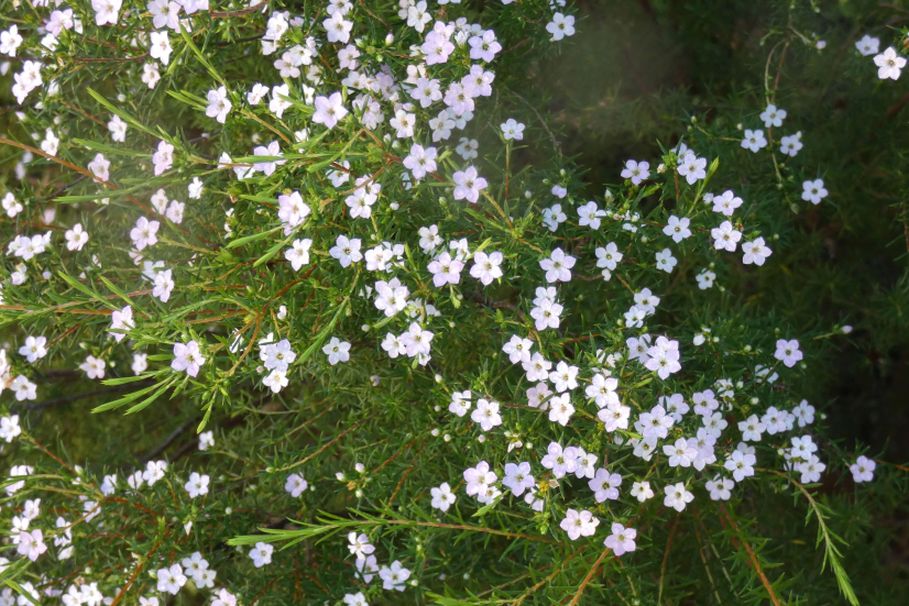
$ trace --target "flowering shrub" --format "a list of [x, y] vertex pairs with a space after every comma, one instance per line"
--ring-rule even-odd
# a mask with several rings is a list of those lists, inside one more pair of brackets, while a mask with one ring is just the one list
[[[793, 327], [759, 315], [735, 288], [773, 265], [791, 210], [832, 203], [823, 167], [798, 163], [806, 137], [768, 77], [763, 100], [736, 136], [699, 125], [656, 157], [628, 159], [601, 195], [589, 195], [580, 169], [560, 157], [545, 117], [525, 97], [519, 68], [534, 56], [551, 54], [577, 31], [573, 8], [558, 0], [398, 2], [225, 2], [12, 2], [0, 38], [18, 119], [0, 141], [17, 155], [3, 203], [4, 274], [0, 314], [9, 343], [0, 353], [6, 532], [0, 603], [135, 603], [288, 604], [694, 603], [858, 600], [844, 563], [845, 543], [820, 483], [870, 483], [878, 465], [825, 439], [819, 410], [802, 396], [803, 371], [826, 341], [850, 333], [850, 326]], [[137, 436], [131, 455], [70, 440], [66, 425], [48, 439], [40, 427], [61, 375], [69, 383], [97, 382], [74, 423], [108, 422]], [[780, 499], [809, 525], [794, 532], [814, 569], [776, 571], [749, 522]], [[855, 59], [881, 80], [898, 80], [906, 62], [897, 47], [867, 35], [855, 43]], [[775, 206], [749, 201], [751, 173], [723, 156], [759, 156], [770, 170]], [[792, 31], [793, 52], [814, 53], [824, 42]], [[170, 420], [162, 442], [144, 443], [144, 429]], [[828, 568], [833, 582], [794, 586], [789, 577], [818, 578]], [[667, 569], [671, 551], [686, 551], [685, 563]], [[192, 428], [199, 436], [171, 449]]]

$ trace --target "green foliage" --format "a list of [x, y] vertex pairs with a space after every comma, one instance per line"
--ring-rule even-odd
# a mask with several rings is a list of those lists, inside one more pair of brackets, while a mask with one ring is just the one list
[[[547, 1], [428, 3], [432, 18], [421, 32], [395, 2], [352, 2], [348, 15], [359, 66], [347, 67], [326, 32], [327, 2], [216, 3], [170, 24], [156, 7], [126, 1], [112, 24], [99, 25], [91, 2], [55, 6], [4, 0], [0, 30], [24, 37], [1, 88], [8, 91], [28, 61], [40, 61], [43, 81], [3, 116], [3, 194], [0, 324], [5, 342], [0, 363], [4, 481], [1, 603], [53, 602], [92, 583], [116, 604], [292, 604], [338, 604], [360, 591], [369, 604], [900, 604], [906, 561], [888, 537], [905, 537], [905, 466], [905, 446], [884, 444], [906, 415], [882, 406], [857, 410], [870, 389], [842, 387], [901, 375], [907, 323], [905, 80], [878, 80], [873, 60], [856, 52], [855, 41], [867, 32], [902, 51], [908, 12], [870, 2], [581, 2], [566, 8]], [[488, 95], [473, 92], [471, 115], [439, 114], [457, 95], [422, 106], [414, 92], [418, 75], [439, 79], [442, 94], [474, 68], [496, 72]], [[553, 444], [595, 455], [588, 472], [561, 474], [542, 459]], [[168, 569], [197, 551], [217, 575], [166, 589]], [[451, 57], [431, 64], [421, 48], [435, 21], [453, 23]], [[523, 338], [553, 366], [537, 378], [503, 349], [513, 336]], [[710, 482], [733, 477], [733, 453], [755, 455], [754, 468], [718, 501]], [[713, 455], [698, 465], [669, 463], [671, 445], [688, 438]], [[872, 444], [875, 482], [858, 484], [849, 475], [862, 441]], [[469, 38], [491, 29], [503, 50], [490, 60], [471, 57]], [[614, 522], [637, 531], [636, 550], [621, 554], [604, 542]], [[617, 495], [595, 499], [591, 478], [597, 468], [623, 476]], [[510, 463], [529, 462], [533, 481], [514, 495], [503, 481]], [[644, 421], [659, 405], [678, 415], [656, 443]], [[680, 367], [651, 365], [635, 353], [636, 341], [652, 360], [662, 355], [660, 337], [680, 352]], [[31, 560], [18, 545], [23, 530], [41, 529], [48, 551]], [[564, 521], [580, 509], [600, 521], [590, 536], [573, 537]], [[711, 232], [727, 219], [741, 238], [734, 253], [718, 250]], [[371, 576], [394, 561], [410, 571], [397, 592]], [[50, 51], [41, 42], [54, 9], [73, 9]], [[375, 571], [345, 546], [351, 532], [374, 545]], [[830, 194], [816, 205], [802, 198], [802, 182], [820, 177]], [[771, 407], [789, 426], [745, 436], [750, 417], [767, 425]], [[742, 147], [744, 129], [761, 129], [770, 144], [755, 153]], [[33, 336], [46, 336], [46, 354], [31, 362], [19, 350]], [[414, 167], [415, 143], [438, 152], [422, 177]], [[788, 112], [783, 126], [766, 127], [760, 115], [771, 102]], [[805, 147], [792, 158], [780, 151], [781, 137], [800, 131]], [[629, 158], [651, 163], [646, 178], [618, 177]], [[558, 417], [558, 395], [533, 396], [540, 381], [565, 394], [571, 411]], [[694, 497], [677, 512], [663, 501], [674, 484]], [[476, 490], [468, 475], [485, 461], [497, 478]], [[335, 92], [347, 114], [331, 125], [322, 107]], [[570, 12], [578, 31], [553, 42], [553, 25]], [[729, 189], [744, 202], [724, 216], [712, 206]], [[340, 236], [359, 239], [364, 256], [347, 264]], [[500, 252], [502, 275], [481, 281], [482, 263]], [[559, 390], [560, 361], [576, 369], [577, 386]], [[547, 275], [558, 252], [570, 256], [568, 277]], [[431, 505], [442, 482], [457, 496], [449, 509]], [[777, 341], [797, 338], [804, 360], [789, 359]], [[396, 284], [407, 289], [383, 304], [407, 303], [388, 314], [378, 302]], [[601, 226], [586, 225], [578, 210], [593, 203]], [[277, 42], [268, 38], [280, 11], [289, 24]], [[622, 407], [629, 422], [609, 425], [609, 403]], [[522, 140], [507, 136], [507, 119], [526, 125]], [[670, 228], [681, 216], [691, 237], [675, 239]], [[685, 165], [703, 159], [701, 177], [685, 179]], [[140, 218], [160, 223], [142, 245]], [[816, 462], [793, 439], [805, 437], [818, 450]], [[166, 35], [170, 57], [156, 56], [157, 35]], [[257, 82], [269, 88], [258, 103], [247, 97]], [[112, 138], [114, 116], [126, 127], [125, 141]], [[638, 482], [650, 483], [654, 498], [636, 498]], [[612, 244], [621, 257], [613, 267], [603, 259]], [[89, 240], [71, 247], [76, 223]], [[230, 109], [217, 118], [217, 95]], [[459, 262], [451, 281], [437, 278]]]

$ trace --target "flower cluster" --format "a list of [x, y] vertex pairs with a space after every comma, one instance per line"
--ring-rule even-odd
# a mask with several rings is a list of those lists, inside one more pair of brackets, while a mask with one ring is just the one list
[[[38, 602], [162, 604], [180, 593], [202, 594], [210, 605], [231, 606], [276, 596], [301, 604], [331, 599], [352, 606], [401, 600], [397, 592], [423, 592], [414, 603], [446, 591], [446, 577], [465, 565], [442, 537], [450, 531], [538, 543], [598, 566], [605, 555], [647, 559], [655, 527], [679, 513], [749, 497], [758, 480], [805, 495], [830, 469], [849, 470], [856, 484], [873, 480], [876, 462], [864, 456], [847, 460], [813, 428], [819, 413], [800, 393], [800, 380], [816, 352], [814, 341], [782, 323], [747, 331], [730, 291], [772, 266], [782, 247], [778, 219], [759, 212], [748, 177], [725, 169], [726, 158], [764, 158], [775, 167], [786, 157], [796, 187], [778, 178], [783, 194], [817, 206], [830, 197], [820, 167], [798, 164], [809, 130], [774, 101], [755, 103], [741, 135], [712, 134], [725, 148], [688, 135], [653, 157], [626, 159], [602, 195], [588, 195], [579, 176], [560, 157], [534, 170], [528, 147], [547, 145], [548, 129], [535, 112], [526, 113], [496, 66], [531, 36], [550, 47], [575, 35], [576, 20], [563, 0], [497, 3], [483, 12], [457, 0], [387, 2], [237, 3], [218, 10], [206, 0], [94, 1], [90, 4], [41, 1], [17, 4], [15, 21], [0, 33], [0, 53], [16, 60], [11, 90], [32, 143], [11, 142], [22, 151], [20, 189], [4, 193], [6, 259], [0, 302], [17, 329], [0, 353], [0, 439], [10, 447], [2, 568], [23, 577], [16, 590]], [[105, 389], [95, 412], [119, 410], [142, 417], [181, 418], [176, 431], [132, 462], [71, 464], [53, 452], [24, 413], [56, 393], [51, 364]], [[897, 80], [906, 60], [868, 35], [855, 45], [879, 67], [879, 77]], [[51, 166], [76, 179], [37, 194], [27, 172]], [[86, 60], [107, 44], [126, 54], [110, 63]], [[82, 69], [98, 69], [98, 82], [85, 89], [71, 75]], [[331, 536], [344, 529], [352, 567]], [[531, 569], [554, 552], [520, 555]], [[186, 428], [199, 428], [199, 439], [175, 446]], [[117, 546], [95, 561], [105, 540]]]

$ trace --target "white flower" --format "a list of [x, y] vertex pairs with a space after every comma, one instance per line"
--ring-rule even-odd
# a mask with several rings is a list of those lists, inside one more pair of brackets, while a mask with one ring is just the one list
[[801, 130], [796, 132], [797, 133], [781, 137], [780, 142], [780, 150], [782, 154], [792, 157], [796, 157], [803, 147]]
[[273, 546], [267, 543], [261, 542], [257, 542], [253, 548], [249, 551], [249, 556], [253, 561], [255, 567], [260, 568], [271, 563], [272, 559], [272, 554], [274, 550]]
[[664, 234], [672, 238], [674, 242], [678, 243], [691, 236], [692, 234], [690, 227], [690, 219], [686, 217], [680, 218], [674, 215], [671, 215], [668, 220], [666, 225], [663, 230]]
[[89, 239], [88, 233], [83, 228], [81, 223], [76, 223], [73, 227], [65, 232], [65, 238], [67, 242], [66, 246], [69, 251], [80, 251], [88, 241]]
[[18, 103], [22, 104], [30, 93], [42, 84], [41, 70], [42, 66], [38, 61], [26, 60], [22, 66], [22, 70], [14, 75], [14, 83], [11, 91], [16, 98]]
[[185, 483], [184, 487], [190, 498], [194, 499], [200, 496], [208, 494], [209, 489], [210, 477], [207, 475], [196, 472], [192, 472], [189, 477], [188, 481]]
[[488, 254], [481, 252], [474, 253], [473, 260], [474, 263], [470, 270], [470, 275], [481, 282], [485, 286], [489, 285], [495, 280], [503, 276], [501, 265], [503, 260], [503, 256], [501, 252], [495, 251]]
[[[287, 84], [282, 84], [271, 87], [271, 98], [269, 102], [269, 110], [281, 119], [286, 109], [290, 108], [294, 104], [290, 99], [289, 88]], [[260, 100], [263, 93], [262, 88], [256, 88], [262, 85], [258, 85], [247, 95], [247, 99], [251, 105], [257, 105]]]
[[43, 539], [43, 533], [39, 528], [31, 531], [23, 530], [18, 534], [17, 541], [17, 552], [26, 557], [33, 562], [40, 556], [47, 551], [47, 547]]
[[[712, 210], [715, 212], [731, 217], [735, 210], [743, 204], [743, 200], [739, 197], [731, 190], [727, 190], [721, 194], [713, 196], [711, 201], [713, 205]], [[705, 200], [707, 197], [705, 194]]]
[[288, 339], [283, 339], [276, 343], [270, 343], [262, 344], [261, 340], [260, 358], [264, 364], [265, 368], [269, 370], [275, 369], [286, 370], [289, 366], [296, 358], [296, 354], [293, 350]]
[[689, 185], [693, 185], [698, 181], [706, 178], [706, 173], [707, 159], [697, 156], [689, 149], [679, 160], [677, 170], [679, 175], [685, 177], [686, 181]]
[[730, 221], [724, 221], [719, 227], [711, 229], [711, 236], [714, 241], [714, 247], [718, 250], [725, 250], [731, 252], [735, 251], [742, 236], [741, 232], [735, 229]]
[[105, 375], [106, 362], [102, 359], [89, 355], [79, 367], [80, 369], [84, 371], [89, 379], [102, 379]]
[[375, 549], [367, 535], [363, 533], [357, 533], [356, 531], [352, 531], [347, 534], [349, 552], [358, 559], [364, 558], [375, 552]]
[[201, 452], [207, 450], [215, 444], [213, 433], [211, 430], [200, 433], [199, 436], [199, 442], [198, 447]]
[[427, 268], [433, 275], [433, 283], [435, 287], [440, 288], [448, 284], [457, 284], [460, 280], [460, 273], [464, 266], [464, 262], [457, 258], [453, 258], [449, 252], [444, 252], [430, 262]]
[[678, 345], [678, 341], [674, 340], [670, 340], [660, 335], [652, 346], [648, 348], [647, 353], [648, 358], [644, 366], [650, 370], [657, 372], [658, 376], [664, 380], [672, 374], [681, 370], [680, 357]]
[[454, 24], [448, 25], [440, 21], [436, 21], [432, 29], [426, 36], [424, 42], [420, 47], [420, 51], [426, 56], [426, 65], [442, 64], [446, 63], [449, 57], [455, 48], [454, 44], [449, 40], [454, 32]]
[[731, 479], [722, 477], [718, 475], [705, 483], [705, 487], [708, 491], [711, 500], [716, 501], [728, 501], [731, 497], [731, 492], [735, 485], [735, 484]]
[[621, 177], [625, 179], [629, 179], [633, 185], [641, 185], [639, 184], [650, 177], [650, 166], [648, 161], [638, 161], [631, 159], [627, 160], [621, 173]]
[[[563, 306], [559, 303], [548, 300], [542, 301], [532, 309], [530, 315], [535, 321], [535, 328], [539, 331], [549, 328], [557, 329], [560, 324], [560, 316], [563, 310]], [[530, 377], [529, 380], [537, 380]]]
[[19, 424], [19, 415], [11, 415], [0, 418], [0, 436], [5, 442], [10, 443], [18, 436], [21, 434], [21, 428]]
[[47, 355], [48, 351], [46, 347], [47, 342], [47, 338], [43, 336], [27, 336], [23, 345], [19, 348], [18, 353], [27, 359], [27, 361], [32, 364]]
[[649, 482], [645, 481], [638, 482], [634, 482], [630, 491], [630, 494], [635, 497], [638, 501], [643, 503], [653, 497], [654, 493], [650, 486]]
[[55, 134], [52, 129], [48, 128], [45, 132], [45, 136], [40, 145], [41, 149], [50, 156], [54, 156], [57, 154], [59, 143], [59, 139]]
[[814, 180], [806, 180], [802, 183], [803, 191], [801, 195], [801, 199], [809, 202], [815, 205], [819, 204], [822, 200], [828, 196], [828, 192], [825, 186], [823, 179], [818, 178]]
[[597, 503], [601, 503], [608, 500], [617, 500], [619, 497], [619, 487], [621, 486], [623, 479], [621, 475], [617, 473], [611, 473], [606, 469], [602, 468], [598, 468], [595, 473], [593, 478], [589, 479], [588, 486], [594, 493], [594, 498]]
[[122, 5], [122, 0], [92, 0], [92, 7], [95, 12], [95, 19], [96, 25], [101, 26], [106, 24], [117, 25], [119, 11]]
[[610, 549], [618, 557], [636, 550], [636, 545], [635, 540], [637, 531], [633, 528], [627, 528], [618, 523], [612, 523], [611, 528], [611, 533], [604, 541], [604, 546]]
[[179, 372], [183, 371], [191, 377], [196, 377], [201, 367], [205, 363], [206, 359], [201, 353], [199, 345], [194, 339], [186, 343], [174, 343], [173, 350], [174, 359], [173, 359], [170, 367]]
[[99, 152], [87, 166], [95, 178], [96, 181], [105, 182], [109, 180], [109, 175], [110, 161], [106, 159], [104, 155]]
[[419, 181], [428, 174], [436, 171], [437, 167], [436, 159], [437, 157], [437, 149], [431, 146], [425, 148], [421, 145], [414, 143], [411, 147], [409, 154], [403, 160], [403, 164], [411, 173], [414, 180]]
[[215, 572], [210, 569], [208, 561], [203, 558], [200, 552], [196, 551], [190, 556], [182, 559], [181, 564], [184, 570], [184, 574], [192, 578], [195, 585], [200, 588], [213, 587]]
[[595, 254], [597, 258], [596, 267], [603, 268], [604, 272], [610, 272], [615, 270], [618, 263], [622, 260], [624, 255], [618, 251], [617, 245], [613, 242], [609, 242], [605, 247], [596, 247]]
[[558, 229], [559, 225], [567, 220], [567, 216], [562, 209], [561, 204], [555, 204], [552, 206], [543, 209], [542, 218], [544, 224], [550, 231], [554, 232]]
[[488, 184], [487, 180], [479, 176], [476, 167], [470, 166], [463, 171], [454, 172], [453, 179], [455, 185], [453, 196], [455, 200], [465, 199], [470, 203], [477, 203], [481, 190], [486, 188]]
[[686, 489], [684, 483], [681, 482], [665, 487], [665, 491], [664, 506], [674, 509], [679, 512], [683, 511], [690, 502], [694, 500], [694, 495]]
[[289, 381], [285, 369], [275, 368], [263, 379], [263, 383], [265, 386], [270, 388], [273, 393], [279, 393], [282, 389], [288, 385]]
[[858, 483], [869, 482], [873, 480], [876, 463], [875, 461], [864, 456], [859, 456], [854, 464], [850, 465], [849, 469], [852, 474], [854, 482]]
[[746, 242], [742, 244], [743, 254], [743, 264], [753, 264], [762, 266], [768, 257], [772, 255], [772, 250], [766, 245], [763, 237], [759, 237], [751, 241]]
[[600, 228], [602, 218], [606, 216], [606, 212], [598, 207], [596, 203], [590, 200], [588, 203], [578, 208], [579, 226], [589, 226], [591, 229], [596, 230]]
[[545, 277], [548, 283], [563, 282], [571, 282], [571, 268], [573, 268], [576, 262], [576, 258], [567, 254], [560, 248], [556, 248], [551, 253], [549, 257], [539, 261], [540, 267], [546, 272]]
[[12, 192], [7, 192], [2, 199], [2, 206], [8, 217], [13, 218], [24, 210], [23, 205], [19, 202], [16, 199]]
[[337, 337], [331, 337], [330, 341], [322, 348], [323, 353], [325, 353], [328, 358], [329, 364], [333, 366], [339, 363], [349, 361], [350, 357], [349, 351], [352, 345], [348, 342], [339, 340]]
[[509, 488], [514, 496], [518, 497], [528, 490], [532, 490], [535, 485], [534, 479], [531, 473], [531, 468], [529, 462], [522, 462], [518, 464], [512, 463], [506, 463], [502, 483], [505, 487]]
[[500, 403], [480, 397], [477, 402], [477, 407], [471, 412], [471, 420], [480, 425], [483, 431], [489, 431], [493, 428], [502, 424], [502, 419], [499, 412]]
[[517, 335], [512, 335], [509, 341], [502, 346], [502, 351], [508, 355], [511, 363], [516, 364], [526, 362], [530, 360], [533, 343], [530, 339], [522, 338]]
[[880, 39], [866, 34], [855, 43], [855, 47], [862, 56], [867, 56], [876, 55], [879, 51]]
[[149, 89], [154, 89], [160, 79], [160, 73], [158, 69], [157, 64], [150, 62], [143, 65], [143, 72], [141, 78], [142, 82], [147, 85]]
[[346, 44], [349, 41], [353, 23], [345, 19], [345, 15], [340, 11], [334, 11], [328, 18], [323, 20], [322, 24], [326, 32], [328, 41], [333, 43], [338, 42]]
[[519, 141], [523, 140], [523, 136], [525, 125], [511, 118], [510, 118], [500, 125], [500, 127], [504, 139], [510, 141], [510, 140]]
[[878, 75], [879, 79], [891, 79], [895, 80], [899, 79], [902, 70], [907, 63], [907, 59], [899, 55], [893, 47], [889, 47], [882, 53], [874, 56], [873, 60], [878, 69]]
[[456, 501], [456, 497], [452, 492], [449, 485], [446, 481], [437, 487], [433, 487], [430, 491], [431, 495], [431, 507], [439, 510], [443, 512], [447, 512], [451, 505]]
[[316, 123], [325, 125], [330, 130], [350, 112], [343, 105], [343, 100], [340, 92], [334, 92], [328, 97], [320, 95], [315, 98], [314, 103], [315, 111], [312, 117], [312, 121]]
[[502, 46], [496, 39], [494, 30], [485, 30], [480, 34], [471, 36], [468, 41], [470, 48], [470, 59], [479, 60], [489, 63], [494, 59], [496, 54], [502, 50]]
[[155, 31], [150, 34], [150, 44], [149, 53], [151, 57], [159, 60], [164, 65], [168, 65], [172, 49], [169, 40], [169, 34], [165, 31]]
[[154, 165], [154, 175], [159, 176], [171, 168], [173, 164], [173, 158], [174, 146], [166, 141], [160, 141], [152, 157], [152, 161]]
[[676, 258], [672, 254], [671, 250], [669, 248], [665, 248], [655, 254], [656, 268], [667, 273], [671, 273], [678, 262]]
[[217, 122], [224, 124], [228, 114], [232, 108], [232, 104], [227, 93], [225, 86], [221, 86], [216, 89], [208, 90], [207, 97], [208, 104], [206, 108], [206, 116], [215, 118]]
[[547, 453], [541, 460], [541, 465], [545, 468], [551, 470], [555, 478], [561, 478], [569, 473], [573, 473], [578, 469], [577, 452], [576, 448], [570, 447], [563, 449], [561, 445], [555, 442], [551, 442], [547, 448]]
[[361, 244], [360, 238], [349, 238], [344, 235], [337, 236], [335, 246], [329, 250], [330, 256], [338, 260], [341, 266], [345, 268], [356, 262], [362, 261]]
[[18, 32], [18, 27], [16, 24], [12, 24], [7, 30], [0, 32], [0, 54], [6, 55], [11, 57], [15, 57], [17, 52], [18, 47], [22, 44], [23, 40], [22, 36]]
[[574, 36], [575, 32], [574, 24], [575, 18], [570, 15], [567, 16], [560, 12], [556, 12], [553, 16], [552, 20], [546, 25], [546, 31], [550, 33], [552, 41], [560, 41], [566, 37]]
[[364, 176], [357, 179], [356, 183], [356, 187], [352, 193], [345, 198], [345, 203], [350, 209], [350, 217], [369, 219], [372, 215], [372, 206], [376, 203], [381, 189], [381, 185], [372, 181], [372, 177]]
[[284, 487], [285, 491], [294, 498], [297, 498], [308, 489], [309, 485], [302, 473], [294, 473], [287, 476]]
[[409, 289], [396, 278], [387, 282], [381, 280], [375, 283], [374, 290], [375, 288], [376, 298], [374, 302], [376, 308], [384, 313], [385, 317], [391, 317], [404, 310], [408, 302]]
[[744, 133], [744, 137], [741, 143], [741, 147], [756, 153], [757, 152], [768, 145], [763, 130], [757, 129], [755, 130], [745, 129]]
[[113, 115], [107, 125], [108, 130], [111, 134], [111, 139], [116, 142], [125, 142], [126, 134], [128, 126], [126, 122], [122, 120], [119, 116]]
[[474, 496], [482, 502], [486, 501], [485, 497], [489, 488], [494, 487], [497, 478], [496, 474], [491, 471], [486, 461], [481, 461], [473, 468], [469, 468], [463, 472], [463, 477], [466, 484], [465, 489], [468, 496]]
[[189, 184], [187, 189], [189, 198], [192, 199], [199, 199], [202, 195], [204, 183], [196, 175], [190, 184]]
[[179, 11], [184, 7], [180, 6], [185, 2], [173, 2], [169, 0], [151, 0], [148, 4], [147, 8], [152, 17], [152, 23], [156, 29], [167, 27], [174, 30], [179, 30]]
[[140, 251], [147, 247], [157, 243], [157, 235], [160, 225], [159, 221], [150, 221], [144, 216], [138, 219], [135, 225], [130, 232], [130, 236], [136, 249]]
[[754, 475], [755, 471], [754, 466], [756, 462], [756, 458], [754, 454], [744, 452], [738, 449], [733, 451], [724, 463], [724, 468], [732, 472], [736, 482], [740, 482], [746, 478]]
[[774, 355], [776, 359], [782, 362], [785, 366], [790, 368], [794, 366], [803, 359], [803, 354], [800, 350], [799, 343], [796, 339], [790, 340], [780, 339], [776, 341], [776, 349]]
[[566, 532], [571, 540], [576, 540], [582, 536], [592, 536], [596, 531], [599, 521], [590, 511], [586, 510], [579, 511], [574, 509], [568, 508], [565, 517], [560, 523], [560, 528]]
[[279, 204], [278, 217], [284, 226], [284, 231], [285, 235], [289, 235], [296, 227], [302, 224], [311, 213], [310, 207], [303, 201], [302, 197], [298, 191], [294, 191], [289, 194], [282, 194], [278, 196], [278, 206]]
[[773, 104], [768, 104], [766, 108], [761, 112], [760, 117], [766, 128], [776, 127], [780, 127], [787, 116], [787, 111], [780, 108]]
[[149, 486], [153, 485], [163, 478], [167, 469], [167, 461], [159, 460], [157, 461], [150, 461], [146, 463], [146, 469], [142, 471], [140, 477], [142, 481], [146, 482]]
[[154, 275], [153, 283], [154, 283], [152, 294], [162, 302], [165, 303], [168, 301], [173, 289], [175, 285], [172, 275], [172, 270], [168, 269], [167, 270], [159, 271]]
[[668, 457], [668, 463], [670, 467], [690, 467], [697, 454], [697, 449], [691, 446], [684, 437], [680, 437], [672, 444], [664, 444], [663, 451]]
[[378, 573], [383, 582], [383, 589], [387, 590], [404, 591], [405, 587], [405, 583], [412, 573], [409, 570], [403, 567], [399, 561], [395, 559], [390, 566], [382, 566]]
[[407, 25], [412, 27], [417, 31], [422, 33], [425, 29], [425, 26], [432, 18], [427, 10], [426, 0], [417, 1], [413, 0], [406, 9]]
[[345, 606], [369, 606], [363, 593], [359, 592], [355, 594], [345, 594], [342, 600]]
[[157, 571], [157, 591], [164, 593], [169, 593], [175, 596], [189, 579], [184, 575], [182, 567], [178, 564], [174, 564], [167, 568], [162, 568]]
[[312, 240], [308, 238], [297, 239], [292, 242], [291, 248], [285, 250], [284, 256], [291, 264], [294, 271], [298, 271], [303, 266], [308, 264], [310, 260], [309, 252], [312, 244]]

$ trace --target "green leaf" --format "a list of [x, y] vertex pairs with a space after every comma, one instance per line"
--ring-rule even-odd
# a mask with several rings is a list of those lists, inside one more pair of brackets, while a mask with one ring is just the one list
[[92, 409], [92, 413], [100, 413], [115, 409], [126, 405], [138, 399], [158, 387], [160, 386], [157, 382], [153, 384], [130, 393], [117, 399], [98, 406]]
[[281, 230], [283, 226], [276, 226], [268, 230], [254, 234], [231, 240], [226, 246], [227, 249], [231, 249], [243, 246], [249, 243], [264, 239]]
[[88, 296], [92, 299], [97, 301], [106, 307], [112, 310], [118, 309], [117, 306], [112, 303], [104, 297], [90, 289], [90, 288], [62, 271], [57, 271], [58, 275], [68, 284], [77, 290]]
[[144, 400], [134, 405], [127, 410], [125, 414], [130, 415], [139, 412], [148, 406], [160, 397], [170, 386], [173, 381], [167, 381], [156, 391]]
[[181, 23], [180, 28], [180, 33], [190, 50], [191, 50], [198, 60], [215, 80], [226, 87], [226, 82], [205, 56], [195, 44], [191, 37]]
[[140, 122], [127, 112], [109, 102], [105, 97], [90, 87], [85, 89], [91, 97], [104, 107], [137, 129], [155, 138], [160, 138], [159, 134], [150, 128]]

